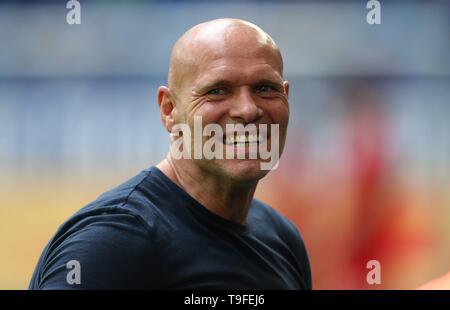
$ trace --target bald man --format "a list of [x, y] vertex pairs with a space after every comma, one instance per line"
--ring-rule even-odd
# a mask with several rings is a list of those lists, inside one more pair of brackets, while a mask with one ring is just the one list
[[311, 273], [307, 253], [299, 232], [292, 223], [269, 206], [253, 198], [258, 181], [275, 168], [284, 146], [289, 114], [288, 96], [290, 84], [283, 80], [283, 64], [281, 54], [277, 46], [267, 33], [249, 22], [233, 19], [219, 19], [200, 24], [187, 31], [175, 44], [172, 52], [168, 77], [168, 86], [160, 86], [157, 96], [161, 120], [170, 137], [170, 148], [166, 158], [118, 187], [104, 194], [70, 218], [59, 230], [44, 250], [30, 284], [30, 289], [311, 289]]

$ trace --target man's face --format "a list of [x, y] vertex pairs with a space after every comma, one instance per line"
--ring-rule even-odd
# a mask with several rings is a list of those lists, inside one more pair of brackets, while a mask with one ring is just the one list
[[[269, 151], [276, 138], [278, 139], [280, 155], [284, 146], [289, 115], [288, 96], [288, 83], [283, 81], [281, 74], [281, 64], [278, 56], [273, 49], [248, 42], [243, 42], [244, 46], [226, 46], [219, 44], [214, 48], [210, 45], [200, 49], [199, 58], [180, 88], [176, 95], [180, 121], [188, 124], [194, 133], [194, 116], [201, 116], [203, 128], [209, 124], [217, 124], [223, 129], [224, 137], [216, 137], [224, 155], [228, 152], [245, 152], [245, 159], [214, 159], [209, 160], [204, 158], [193, 160], [195, 164], [207, 173], [228, 179], [239, 180], [256, 180], [262, 178], [268, 171], [261, 169], [261, 159], [249, 159], [249, 153], [257, 151], [259, 146], [266, 143]], [[238, 137], [234, 142], [226, 139], [226, 124], [254, 124], [259, 131], [254, 134], [259, 135], [258, 142], [237, 143]], [[279, 136], [270, 133], [271, 124], [279, 124]], [[266, 124], [267, 132], [260, 131], [260, 124]], [[211, 137], [203, 137], [204, 144]]]

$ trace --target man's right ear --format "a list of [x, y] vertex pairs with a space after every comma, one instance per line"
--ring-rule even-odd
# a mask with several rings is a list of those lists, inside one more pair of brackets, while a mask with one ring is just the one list
[[175, 109], [174, 106], [174, 102], [169, 88], [164, 86], [160, 86], [157, 93], [160, 115], [163, 125], [169, 133], [172, 131], [172, 128], [175, 123], [174, 116]]

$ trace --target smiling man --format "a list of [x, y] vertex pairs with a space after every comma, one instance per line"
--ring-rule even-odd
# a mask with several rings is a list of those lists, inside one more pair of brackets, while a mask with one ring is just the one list
[[[62, 226], [44, 250], [30, 284], [30, 289], [311, 289], [311, 273], [306, 249], [299, 233], [294, 225], [269, 206], [253, 198], [258, 181], [274, 168], [284, 146], [289, 114], [288, 94], [290, 85], [283, 78], [283, 64], [280, 51], [272, 39], [258, 27], [248, 22], [234, 19], [219, 19], [197, 25], [182, 35], [173, 48], [168, 77], [168, 86], [161, 86], [158, 91], [158, 100], [163, 127], [170, 133], [172, 147], [164, 160], [103, 195], [77, 213]], [[275, 159], [264, 155], [262, 150], [270, 151]], [[211, 134], [196, 136], [197, 131]]]

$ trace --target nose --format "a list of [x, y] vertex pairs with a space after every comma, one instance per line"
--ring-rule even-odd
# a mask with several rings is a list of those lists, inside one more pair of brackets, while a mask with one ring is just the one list
[[244, 123], [245, 124], [254, 122], [260, 118], [263, 114], [263, 110], [258, 106], [253, 97], [251, 91], [248, 87], [243, 87], [245, 88], [240, 89], [233, 101], [231, 106], [229, 110], [229, 115], [234, 119]]

